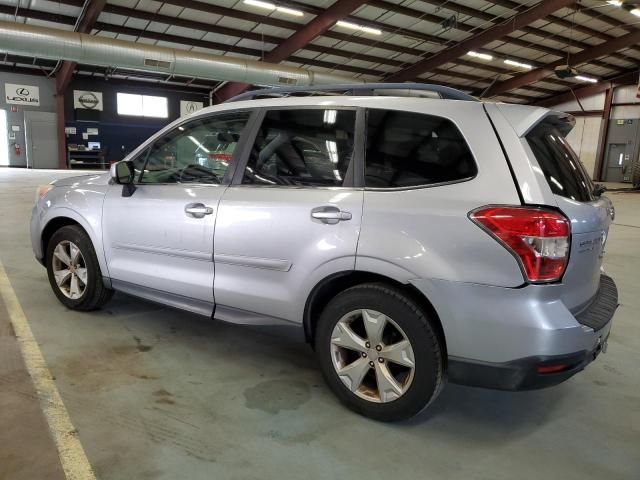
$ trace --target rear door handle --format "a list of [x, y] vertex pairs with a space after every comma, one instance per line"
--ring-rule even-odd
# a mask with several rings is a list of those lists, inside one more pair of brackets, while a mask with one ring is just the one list
[[352, 216], [351, 212], [345, 211], [341, 211], [339, 208], [331, 206], [327, 206], [325, 207], [320, 207], [314, 208], [311, 212], [311, 217], [319, 220], [324, 223], [329, 224], [336, 224], [341, 221], [351, 220]]
[[201, 203], [192, 203], [186, 205], [184, 210], [187, 216], [195, 218], [202, 218], [206, 215], [210, 215], [213, 214], [213, 208], [206, 206]]

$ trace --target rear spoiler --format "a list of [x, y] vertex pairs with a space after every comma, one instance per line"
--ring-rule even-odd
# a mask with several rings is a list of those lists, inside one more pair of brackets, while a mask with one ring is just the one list
[[529, 133], [533, 128], [543, 121], [551, 124], [556, 127], [564, 137], [572, 130], [575, 125], [575, 118], [571, 115], [564, 112], [550, 110], [546, 108], [523, 105], [498, 103], [496, 106], [516, 132], [519, 137], [523, 137]]

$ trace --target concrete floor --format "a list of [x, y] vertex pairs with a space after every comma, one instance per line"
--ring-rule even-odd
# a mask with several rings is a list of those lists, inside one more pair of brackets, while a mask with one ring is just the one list
[[[618, 215], [608, 242], [606, 268], [619, 285], [621, 300], [607, 352], [584, 372], [558, 387], [542, 391], [508, 393], [448, 385], [430, 410], [410, 422], [383, 425], [360, 417], [341, 407], [323, 383], [311, 350], [295, 336], [271, 329], [255, 329], [226, 325], [117, 294], [105, 310], [87, 314], [65, 310], [51, 292], [44, 269], [32, 258], [27, 226], [36, 186], [66, 173], [0, 169], [0, 256], [96, 474], [100, 479], [187, 479], [358, 478], [519, 479], [560, 478], [564, 479], [640, 479], [640, 327], [637, 314], [640, 304], [640, 193], [611, 193]], [[29, 387], [0, 370], [0, 408], [11, 408], [45, 445], [35, 446], [26, 434], [12, 438], [21, 448], [9, 447], [2, 435], [6, 417], [0, 416], [0, 478], [35, 478], [19, 468], [50, 447], [42, 437], [43, 422], [6, 399]], [[55, 460], [49, 460], [52, 479], [60, 468]], [[7, 470], [7, 457], [12, 459], [14, 470]]]

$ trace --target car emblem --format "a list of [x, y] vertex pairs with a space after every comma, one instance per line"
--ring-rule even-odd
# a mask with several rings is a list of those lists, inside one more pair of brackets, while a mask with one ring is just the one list
[[88, 109], [93, 109], [97, 107], [99, 103], [99, 100], [95, 94], [91, 92], [88, 92], [83, 94], [78, 98], [78, 102], [84, 107]]
[[25, 97], [29, 96], [30, 93], [29, 90], [23, 87], [24, 88], [20, 88], [16, 89], [16, 94], [20, 96]]

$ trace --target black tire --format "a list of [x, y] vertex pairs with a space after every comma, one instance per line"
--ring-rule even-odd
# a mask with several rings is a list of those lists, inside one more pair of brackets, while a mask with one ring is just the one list
[[[46, 248], [46, 267], [50, 284], [57, 298], [67, 307], [74, 310], [87, 311], [98, 309], [110, 300], [114, 291], [104, 285], [102, 275], [96, 254], [90, 238], [82, 228], [76, 225], [61, 227], [52, 236]], [[79, 249], [82, 255], [87, 272], [87, 281], [82, 295], [77, 298], [70, 298], [64, 294], [58, 286], [54, 274], [54, 251], [57, 245], [65, 241], [74, 243]]]
[[[444, 383], [444, 373], [443, 350], [428, 314], [413, 300], [398, 289], [383, 283], [369, 283], [359, 285], [348, 289], [335, 296], [328, 304], [319, 318], [315, 338], [315, 345], [324, 378], [340, 401], [357, 413], [381, 421], [395, 421], [407, 419], [417, 414], [428, 406], [439, 395]], [[385, 403], [378, 403], [362, 398], [347, 388], [338, 375], [332, 359], [331, 340], [334, 327], [343, 316], [357, 309], [375, 310], [392, 319], [403, 331], [413, 350], [415, 361], [413, 379], [406, 390], [400, 397]]]

